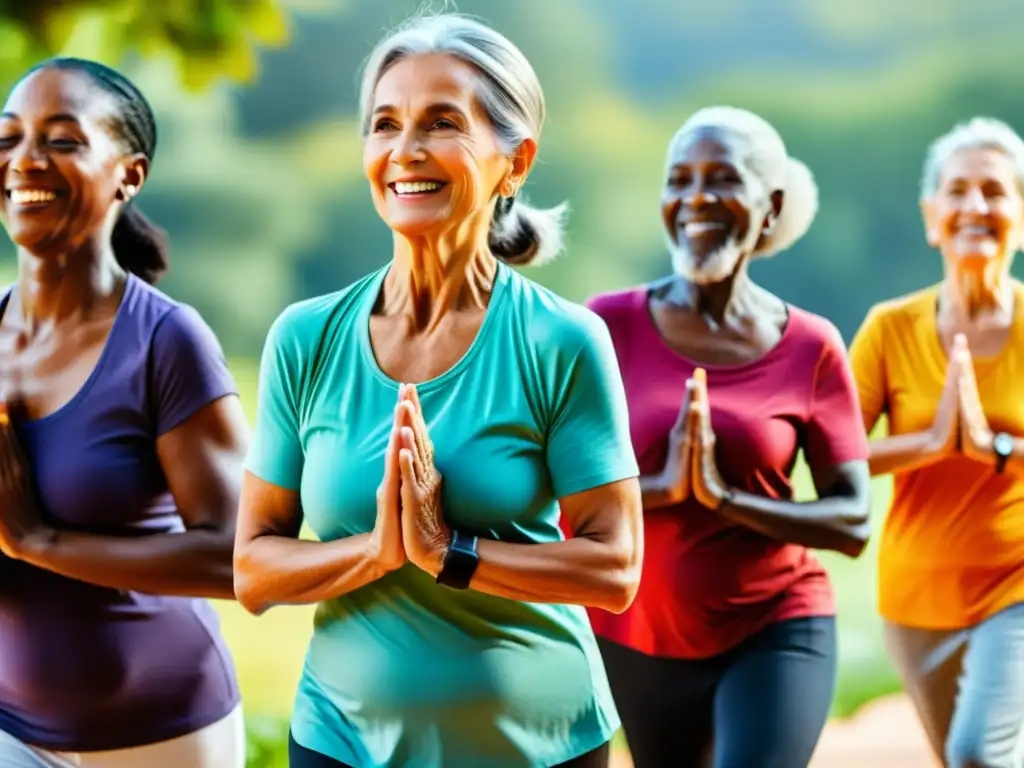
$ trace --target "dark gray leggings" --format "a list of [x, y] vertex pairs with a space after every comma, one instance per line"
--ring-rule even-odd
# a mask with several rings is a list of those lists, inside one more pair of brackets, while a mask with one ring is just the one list
[[653, 657], [600, 638], [599, 644], [636, 768], [806, 768], [828, 716], [835, 687], [837, 660], [835, 621], [832, 617], [814, 617], [784, 621], [771, 625], [724, 654], [707, 659], [685, 660]]
[[[296, 742], [289, 732], [289, 768], [354, 768], [334, 759], [304, 747]], [[610, 748], [607, 744], [553, 768], [607, 768], [610, 756]]]

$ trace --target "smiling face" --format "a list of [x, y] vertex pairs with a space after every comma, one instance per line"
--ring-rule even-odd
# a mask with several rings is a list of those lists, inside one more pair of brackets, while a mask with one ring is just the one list
[[710, 128], [676, 136], [669, 150], [667, 177], [661, 204], [662, 216], [674, 271], [695, 284], [711, 284], [725, 280], [735, 273], [743, 259], [751, 253], [761, 236], [765, 222], [772, 212], [771, 197], [755, 174], [748, 169], [719, 131]]
[[1024, 204], [1016, 165], [1008, 155], [995, 149], [975, 148], [956, 151], [943, 166], [937, 191], [923, 206], [928, 240], [931, 245], [938, 247], [947, 263], [968, 271], [983, 271], [1006, 262], [1024, 242]]
[[145, 178], [146, 159], [128, 155], [114, 127], [117, 103], [84, 73], [46, 67], [29, 75], [11, 92], [0, 118], [0, 173], [4, 193], [0, 202], [0, 216], [13, 242], [25, 249], [39, 254], [73, 248], [112, 225], [117, 210], [119, 190], [127, 186], [140, 188]]
[[364, 149], [364, 168], [378, 213], [391, 229], [410, 237], [437, 234], [468, 221], [475, 221], [488, 228], [495, 195], [503, 190], [513, 168], [513, 161], [500, 145], [496, 134], [477, 98], [480, 76], [474, 68], [451, 55], [430, 54], [404, 58], [389, 68], [376, 85], [367, 140]]

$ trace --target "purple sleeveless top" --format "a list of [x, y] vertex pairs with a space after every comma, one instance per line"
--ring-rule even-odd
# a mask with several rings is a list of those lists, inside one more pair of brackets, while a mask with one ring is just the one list
[[[130, 748], [187, 734], [223, 718], [238, 704], [239, 696], [232, 660], [220, 634], [218, 617], [206, 600], [151, 595], [94, 586], [0, 556], [0, 729], [27, 743], [58, 751], [91, 751]], [[76, 396], [56, 413], [18, 428], [45, 515], [59, 527], [108, 535], [139, 536], [184, 530], [156, 454], [155, 439], [185, 421], [200, 408], [237, 390], [217, 340], [196, 311], [175, 301], [131, 275], [98, 366]], [[5, 310], [10, 290], [0, 306]]]

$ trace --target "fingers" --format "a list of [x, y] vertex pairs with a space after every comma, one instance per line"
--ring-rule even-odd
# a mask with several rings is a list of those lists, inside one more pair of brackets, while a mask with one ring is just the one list
[[710, 415], [706, 381], [707, 381], [705, 369], [697, 367], [694, 372], [692, 378], [687, 381], [691, 414], [690, 423], [694, 431], [690, 431], [694, 438], [703, 438], [710, 429]]
[[401, 496], [403, 508], [409, 510], [414, 510], [417, 502], [416, 491], [417, 487], [414, 453], [406, 448], [402, 448], [399, 453], [399, 460], [401, 479]]
[[[428, 437], [420, 420], [414, 412], [414, 407], [411, 402], [407, 400], [401, 405], [405, 413], [402, 444], [413, 452], [418, 476], [424, 477], [425, 469], [432, 465], [432, 460]], [[404, 437], [407, 432], [409, 437]]]
[[415, 385], [409, 384], [403, 384], [400, 393], [409, 411], [409, 426], [413, 428], [417, 438], [418, 449], [421, 453], [420, 459], [426, 465], [433, 464], [433, 445], [431, 441], [422, 406]]
[[21, 484], [23, 479], [20, 448], [5, 406], [0, 410], [5, 418], [0, 417], [0, 480], [9, 493], [21, 490]]
[[970, 352], [967, 343], [966, 338], [964, 334], [957, 334], [954, 338], [953, 344], [951, 349], [950, 358], [952, 364], [958, 367], [961, 373], [971, 369], [972, 363]]
[[423, 411], [421, 402], [415, 384], [405, 384], [405, 391], [406, 399], [412, 403], [417, 413], [422, 414]]
[[383, 486], [385, 498], [391, 501], [397, 500], [397, 480], [400, 472], [399, 461], [401, 418], [399, 411], [400, 405], [396, 404], [391, 428], [385, 452], [385, 461]]
[[684, 433], [688, 430], [690, 423], [690, 413], [702, 387], [706, 387], [706, 374], [703, 368], [696, 368], [693, 376], [686, 382], [683, 400], [672, 430], [679, 434]]
[[675, 422], [672, 429], [676, 434], [682, 434], [686, 432], [689, 424], [689, 415], [692, 409], [692, 404], [693, 398], [692, 389], [689, 380], [686, 385], [684, 397]]
[[410, 455], [412, 473], [411, 480], [407, 480], [404, 470], [402, 476], [404, 482], [417, 482], [425, 477], [425, 467], [416, 435], [412, 428], [408, 426], [403, 426], [401, 430], [401, 451]]

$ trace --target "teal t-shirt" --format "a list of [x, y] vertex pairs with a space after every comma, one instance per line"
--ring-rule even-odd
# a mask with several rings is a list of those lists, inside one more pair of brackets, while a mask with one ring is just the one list
[[[584, 607], [529, 603], [444, 587], [409, 563], [374, 583], [320, 604], [293, 712], [292, 731], [299, 744], [358, 768], [494, 768], [556, 765], [600, 746], [618, 729], [619, 719]], [[443, 510], [449, 525], [484, 538], [527, 544], [560, 541], [558, 498], [639, 474], [630, 440], [625, 397], [610, 336], [601, 320], [587, 309], [563, 300], [501, 263], [485, 318], [471, 348], [448, 372], [417, 386], [443, 481]], [[247, 469], [265, 481], [299, 492], [305, 520], [322, 541], [371, 531], [398, 386], [376, 364], [369, 338], [369, 316], [387, 272], [387, 266], [342, 291], [290, 306], [272, 326], [261, 363], [258, 415]]]

